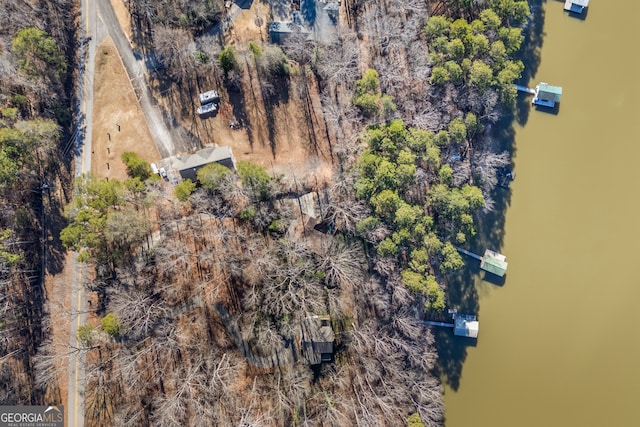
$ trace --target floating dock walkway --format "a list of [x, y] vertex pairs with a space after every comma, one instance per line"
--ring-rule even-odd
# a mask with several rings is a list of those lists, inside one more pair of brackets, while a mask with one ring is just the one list
[[536, 92], [535, 89], [532, 89], [524, 86], [518, 85], [514, 85], [517, 91], [524, 92], [535, 95]]
[[426, 325], [432, 326], [447, 327], [454, 327], [454, 324], [452, 323], [441, 322], [433, 321], [424, 321], [423, 323]]
[[468, 256], [476, 259], [480, 261], [482, 261], [482, 257], [480, 255], [476, 254], [464, 249], [459, 247], [455, 247], [459, 252], [464, 254]]

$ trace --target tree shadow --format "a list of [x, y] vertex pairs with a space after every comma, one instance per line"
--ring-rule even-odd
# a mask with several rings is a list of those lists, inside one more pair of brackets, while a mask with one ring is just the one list
[[132, 46], [141, 48], [145, 57], [149, 54], [153, 54], [154, 50], [153, 43], [153, 29], [148, 19], [145, 18], [142, 13], [138, 12], [134, 2], [129, 2], [129, 11], [132, 23], [131, 28], [131, 36]]
[[300, 11], [303, 18], [306, 23], [312, 28], [315, 24], [317, 14], [316, 7], [316, 0], [301, 0], [301, 4]]
[[535, 110], [541, 112], [546, 113], [552, 115], [558, 115], [560, 111], [560, 103], [556, 103], [553, 107], [538, 106], [538, 105], [535, 106]]
[[506, 282], [507, 275], [501, 276], [496, 275], [488, 272], [485, 272], [482, 281], [487, 282], [499, 287], [503, 287]]
[[[547, 0], [530, 0], [531, 19], [530, 22], [523, 30], [524, 39], [522, 45], [520, 57], [524, 65], [522, 76], [517, 83], [524, 86], [533, 85], [531, 81], [537, 73], [541, 60], [541, 49], [543, 45], [544, 34], [543, 32], [545, 13], [543, 5]], [[530, 95], [526, 96], [519, 95], [516, 107], [516, 119], [517, 123], [523, 126], [527, 123], [529, 114], [531, 110], [530, 103]]]
[[[459, 388], [461, 374], [467, 354], [467, 347], [477, 345], [477, 340], [456, 336], [451, 328], [433, 328], [433, 333], [435, 337], [435, 346], [439, 356], [435, 372], [442, 382], [455, 391]], [[454, 308], [463, 314], [476, 314], [479, 309], [479, 297], [475, 285], [475, 277], [480, 273], [479, 264], [476, 260], [470, 260], [465, 268], [449, 278], [449, 285], [447, 292], [450, 308]], [[443, 321], [452, 322], [450, 318]]]
[[253, 128], [251, 124], [251, 121], [247, 113], [246, 101], [242, 89], [234, 87], [227, 86], [227, 92], [229, 99], [229, 103], [232, 109], [232, 113], [239, 126], [246, 130], [247, 135], [250, 146], [253, 146]]
[[[287, 105], [289, 101], [290, 83], [290, 78], [288, 75], [269, 78], [259, 71], [258, 72], [263, 103], [265, 108], [268, 136], [270, 146], [272, 154], [275, 158], [276, 148], [276, 119], [274, 112], [276, 108], [282, 105]], [[266, 90], [265, 81], [268, 81], [266, 85], [272, 85], [270, 90]]]
[[[199, 136], [192, 130], [188, 129], [179, 121], [188, 116], [197, 117], [196, 108], [196, 102], [193, 95], [195, 91], [192, 85], [194, 82], [188, 81], [187, 87], [173, 80], [165, 73], [160, 70], [150, 74], [149, 94], [149, 99], [154, 108], [157, 108], [162, 116], [162, 120], [172, 137], [172, 143], [176, 153], [192, 151], [202, 148], [204, 146]], [[172, 153], [164, 153], [164, 147], [158, 145], [157, 147], [161, 156], [167, 156]]]
[[269, 0], [265, 1], [270, 5], [272, 19], [276, 21], [290, 19], [291, 15], [291, 2], [286, 0]]

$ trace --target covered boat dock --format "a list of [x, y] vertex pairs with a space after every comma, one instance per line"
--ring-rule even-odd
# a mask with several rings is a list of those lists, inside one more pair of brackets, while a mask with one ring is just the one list
[[582, 14], [585, 12], [585, 8], [587, 8], [590, 0], [565, 0], [564, 9], [565, 10], [571, 13]]

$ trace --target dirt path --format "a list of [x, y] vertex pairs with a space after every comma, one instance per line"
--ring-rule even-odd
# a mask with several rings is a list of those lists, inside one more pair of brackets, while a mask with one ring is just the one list
[[[70, 304], [70, 285], [73, 279], [72, 273], [70, 269], [66, 268], [57, 275], [49, 275], [45, 276], [45, 287], [47, 299], [48, 310], [51, 316], [50, 327], [52, 345], [51, 352], [60, 358], [55, 367], [58, 377], [58, 382], [63, 405], [65, 409], [65, 417], [69, 415], [67, 412], [69, 408], [68, 400], [69, 400], [68, 390], [69, 366], [68, 359], [64, 356], [69, 353], [70, 321], [69, 313], [71, 309]], [[65, 265], [69, 264], [65, 260]]]

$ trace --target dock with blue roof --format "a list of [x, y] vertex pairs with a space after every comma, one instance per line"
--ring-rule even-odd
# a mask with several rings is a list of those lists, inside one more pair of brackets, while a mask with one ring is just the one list
[[535, 105], [547, 107], [554, 108], [556, 104], [560, 102], [560, 100], [562, 93], [562, 87], [558, 86], [549, 85], [548, 83], [541, 82], [535, 89], [535, 93], [532, 102]]
[[564, 9], [565, 10], [571, 13], [579, 14], [583, 14], [588, 6], [590, 0], [565, 0]]
[[519, 85], [514, 85], [515, 89], [518, 91], [534, 95], [532, 102], [533, 105], [545, 107], [554, 108], [560, 101], [563, 90], [561, 86], [554, 86], [544, 82], [540, 82], [534, 89]]

